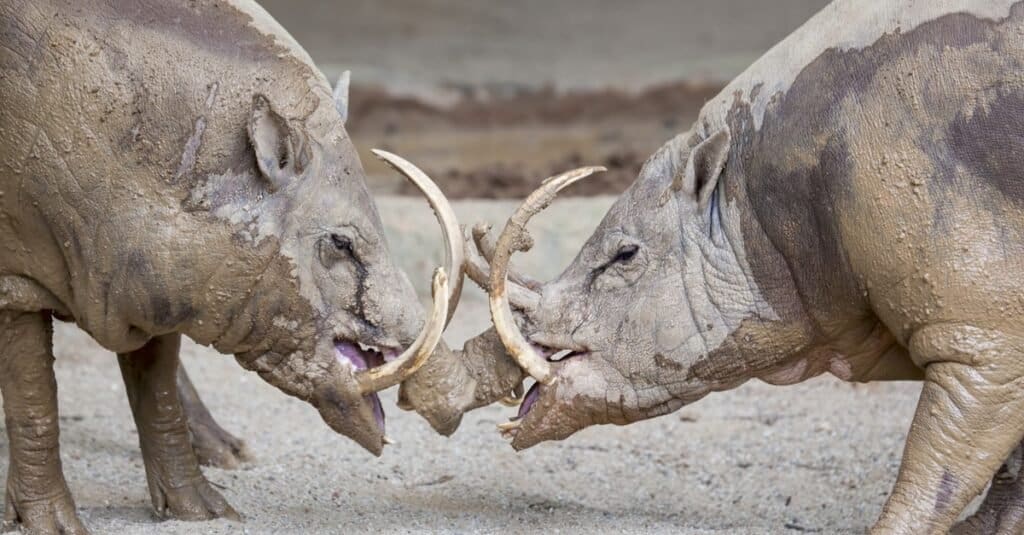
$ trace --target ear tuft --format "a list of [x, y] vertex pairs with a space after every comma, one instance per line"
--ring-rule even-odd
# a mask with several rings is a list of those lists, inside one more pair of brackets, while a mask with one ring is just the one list
[[308, 162], [309, 158], [304, 137], [289, 121], [274, 110], [269, 101], [264, 95], [258, 94], [253, 97], [252, 111], [248, 127], [249, 138], [254, 149], [257, 164], [262, 174], [268, 181], [272, 192], [282, 189], [303, 172]]
[[718, 182], [719, 178], [728, 158], [731, 140], [729, 128], [722, 128], [705, 139], [692, 148], [681, 171], [677, 171], [671, 187], [672, 191], [679, 193], [684, 193], [696, 198], [700, 206], [705, 206], [709, 200]]

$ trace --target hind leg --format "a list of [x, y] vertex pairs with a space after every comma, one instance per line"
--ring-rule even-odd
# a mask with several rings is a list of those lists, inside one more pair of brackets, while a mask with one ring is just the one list
[[990, 490], [976, 513], [954, 527], [951, 533], [957, 535], [1024, 533], [1024, 475], [1021, 471], [1024, 464], [1024, 442], [1021, 442], [993, 478]]
[[53, 369], [52, 342], [52, 320], [48, 313], [27, 313], [0, 311], [0, 383], [9, 442], [10, 458], [6, 491], [3, 532], [19, 526], [27, 533], [48, 534], [83, 534], [87, 532], [77, 516], [75, 505], [63, 475], [59, 447], [59, 424], [56, 383]]
[[180, 334], [156, 337], [140, 349], [127, 354], [119, 354], [118, 358], [132, 411], [138, 431], [148, 484], [154, 508], [160, 517], [171, 517], [183, 520], [199, 520], [223, 517], [236, 520], [241, 518], [203, 476], [189, 440], [185, 417], [177, 393], [176, 383]]
[[177, 387], [179, 398], [185, 413], [192, 446], [199, 460], [200, 464], [225, 469], [236, 469], [242, 464], [249, 461], [251, 457], [243, 441], [226, 431], [216, 422], [203, 402], [182, 365], [179, 363], [177, 374]]

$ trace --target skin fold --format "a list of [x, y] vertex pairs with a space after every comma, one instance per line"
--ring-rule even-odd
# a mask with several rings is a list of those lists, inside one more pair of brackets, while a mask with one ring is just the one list
[[[962, 533], [1024, 532], [1018, 449], [1024, 433], [1024, 173], [1024, 3], [1007, 1], [837, 1], [769, 52], [707, 104], [691, 129], [668, 142], [646, 162], [637, 181], [615, 204], [562, 275], [534, 289], [517, 286], [507, 291], [524, 337], [540, 351], [530, 349], [529, 363], [564, 350], [571, 352], [549, 366], [551, 375], [527, 394], [517, 421], [505, 427], [516, 449], [565, 438], [590, 425], [629, 423], [669, 413], [710, 393], [730, 389], [755, 378], [774, 384], [793, 384], [827, 372], [847, 381], [923, 380], [922, 394], [908, 437], [897, 481], [873, 533], [947, 533], [963, 509], [995, 476], [993, 490], [975, 517], [955, 529]], [[482, 286], [494, 282], [469, 271]]]
[[[0, 5], [0, 230], [0, 381], [11, 451], [3, 522], [34, 533], [84, 533], [61, 471], [51, 333], [53, 318], [73, 321], [118, 357], [139, 435], [153, 506], [159, 516], [187, 519], [239, 516], [201, 474], [190, 438], [206, 457], [201, 445], [232, 450], [226, 462], [239, 460], [244, 450], [211, 419], [177, 359], [182, 335], [227, 354], [284, 392], [313, 404], [330, 427], [379, 456], [384, 444], [384, 414], [378, 398], [359, 381], [415, 341], [425, 318], [409, 280], [393, 263], [357, 154], [344, 128], [346, 91], [335, 91], [291, 37], [256, 4], [248, 0], [173, 2], [14, 0]], [[435, 290], [445, 287], [442, 273], [435, 278]]]

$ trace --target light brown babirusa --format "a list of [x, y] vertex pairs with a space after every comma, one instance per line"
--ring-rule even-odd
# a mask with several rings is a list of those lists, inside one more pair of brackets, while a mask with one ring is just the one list
[[418, 168], [392, 153], [374, 152], [421, 190], [438, 217], [445, 242], [445, 265], [433, 274], [433, 305], [425, 315], [408, 278], [394, 266], [358, 155], [345, 129], [348, 76], [333, 89], [305, 52], [263, 9], [250, 0], [145, 2], [46, 0], [0, 1], [0, 255], [0, 375], [11, 457], [6, 490], [5, 525], [47, 534], [83, 532], [60, 467], [56, 394], [50, 338], [52, 317], [72, 321], [118, 357], [139, 435], [153, 507], [159, 516], [187, 519], [239, 516], [201, 474], [199, 461], [230, 467], [245, 459], [244, 445], [214, 423], [180, 364], [178, 354], [182, 335], [229, 355], [287, 394], [311, 403], [329, 426], [378, 456], [386, 443], [384, 411], [376, 392], [409, 378], [425, 365], [456, 305], [461, 288], [464, 247], [457, 220], [442, 193]]
[[793, 384], [827, 372], [847, 381], [916, 380], [924, 382], [897, 481], [872, 533], [947, 533], [967, 504], [993, 480], [992, 490], [977, 514], [955, 529], [962, 533], [1021, 533], [1024, 515], [1019, 448], [1024, 437], [1024, 137], [1024, 2], [1007, 0], [836, 0], [760, 59], [705, 105], [692, 128], [666, 144], [646, 162], [637, 181], [616, 203], [568, 268], [557, 278], [538, 286], [508, 268], [511, 253], [529, 242], [522, 229], [562, 185], [549, 180], [518, 209], [492, 249], [478, 247], [488, 266], [470, 259], [466, 272], [490, 293], [495, 328], [511, 354], [538, 382], [526, 395], [515, 420], [500, 426], [517, 450], [566, 437], [589, 425], [629, 423], [669, 413], [710, 393], [733, 388], [754, 377], [773, 384]]

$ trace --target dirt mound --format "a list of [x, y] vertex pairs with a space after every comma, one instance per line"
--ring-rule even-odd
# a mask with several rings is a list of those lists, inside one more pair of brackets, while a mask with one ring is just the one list
[[[525, 196], [545, 177], [580, 165], [604, 165], [610, 170], [570, 190], [573, 195], [619, 194], [635, 179], [645, 159], [664, 142], [689, 126], [703, 104], [720, 90], [719, 85], [679, 82], [653, 87], [635, 94], [611, 89], [560, 93], [551, 88], [535, 89], [510, 86], [453, 88], [462, 96], [454, 105], [442, 107], [415, 98], [396, 96], [378, 88], [353, 87], [349, 131], [362, 151], [375, 146], [395, 150], [424, 168], [451, 198], [517, 198]], [[376, 192], [416, 195], [413, 187], [392, 178], [370, 158], [364, 157]]]

